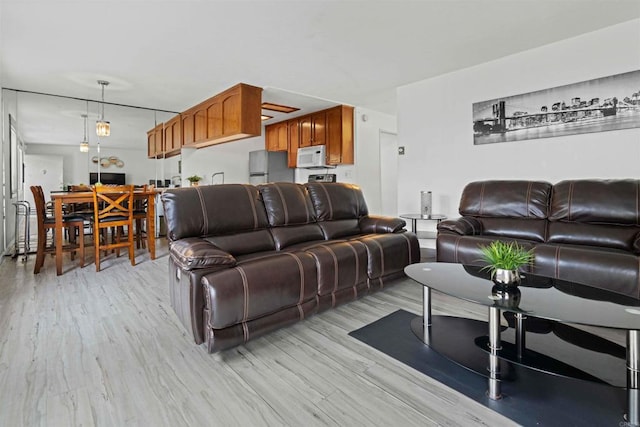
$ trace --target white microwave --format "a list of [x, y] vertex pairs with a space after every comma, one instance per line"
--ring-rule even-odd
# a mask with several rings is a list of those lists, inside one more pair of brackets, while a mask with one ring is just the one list
[[317, 146], [302, 147], [297, 150], [297, 162], [296, 167], [301, 168], [313, 169], [328, 168], [332, 168], [336, 166], [327, 165], [326, 158], [326, 145], [315, 145]]

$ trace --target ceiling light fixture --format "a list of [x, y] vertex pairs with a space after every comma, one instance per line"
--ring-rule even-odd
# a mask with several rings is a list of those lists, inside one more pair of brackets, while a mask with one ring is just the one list
[[299, 110], [299, 108], [292, 107], [284, 105], [275, 104], [273, 103], [265, 102], [261, 105], [262, 109], [263, 109], [280, 112], [285, 113], [289, 113], [294, 112]]
[[104, 120], [104, 92], [105, 86], [109, 85], [109, 81], [97, 80], [98, 84], [102, 86], [102, 94], [101, 115], [100, 119], [96, 123], [96, 132], [99, 137], [106, 137], [110, 135], [110, 123]]
[[89, 143], [87, 137], [87, 120], [88, 116], [87, 114], [83, 114], [80, 116], [84, 118], [84, 135], [83, 142], [80, 143], [80, 152], [84, 153], [88, 153], [89, 149]]

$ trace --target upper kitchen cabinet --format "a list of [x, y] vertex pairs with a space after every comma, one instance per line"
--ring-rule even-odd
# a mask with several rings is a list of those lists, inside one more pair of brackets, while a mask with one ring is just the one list
[[326, 115], [325, 111], [322, 111], [300, 118], [299, 123], [299, 133], [300, 131], [299, 147], [305, 147], [315, 145], [324, 145], [326, 142]]
[[186, 111], [181, 114], [182, 122], [182, 145], [189, 145], [193, 146], [193, 144], [207, 141], [207, 111], [208, 103], [204, 102]]
[[288, 122], [282, 122], [269, 125], [265, 126], [265, 143], [267, 151], [287, 151], [289, 146], [289, 129]]
[[326, 154], [328, 164], [354, 164], [354, 122], [354, 107], [342, 105], [326, 110]]
[[185, 137], [184, 145], [199, 148], [249, 137], [260, 136], [261, 132], [261, 108], [262, 88], [240, 83], [186, 111], [183, 115], [183, 132]]
[[265, 142], [266, 149], [270, 151], [283, 151], [286, 143], [288, 147], [288, 165], [292, 168], [296, 167], [298, 148], [316, 145], [326, 145], [326, 163], [330, 165], [349, 164], [354, 164], [354, 108], [350, 106], [341, 105], [282, 122], [265, 126], [266, 135]]
[[182, 146], [182, 130], [181, 132], [182, 119], [180, 115], [177, 115], [170, 120], [164, 123], [164, 151], [165, 157], [171, 157], [179, 154]]
[[147, 132], [148, 144], [148, 158], [154, 158], [152, 159], [160, 158], [164, 158], [164, 143], [163, 145], [164, 138], [163, 131], [164, 125], [161, 123], [156, 126], [152, 129]]

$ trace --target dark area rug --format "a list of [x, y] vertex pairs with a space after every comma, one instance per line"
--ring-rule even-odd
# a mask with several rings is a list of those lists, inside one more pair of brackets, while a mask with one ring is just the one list
[[[349, 333], [349, 335], [428, 376], [433, 378], [472, 399], [520, 424], [527, 426], [614, 426], [625, 425], [623, 416], [626, 406], [626, 390], [606, 385], [547, 374], [522, 367], [514, 364], [510, 364], [510, 379], [502, 382], [503, 399], [496, 401], [490, 400], [486, 395], [488, 379], [455, 363], [429, 348], [413, 334], [410, 324], [416, 315], [403, 310], [399, 310], [379, 320]], [[455, 331], [441, 331], [449, 335]]]

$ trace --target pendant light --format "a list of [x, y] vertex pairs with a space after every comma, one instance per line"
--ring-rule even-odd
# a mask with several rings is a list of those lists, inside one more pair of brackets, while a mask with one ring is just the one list
[[80, 143], [80, 152], [84, 153], [88, 153], [89, 149], [89, 143], [87, 137], [87, 117], [88, 117], [85, 113], [80, 116], [84, 118], [84, 135], [83, 142]]
[[109, 81], [97, 80], [98, 84], [102, 86], [102, 94], [101, 115], [100, 119], [96, 123], [96, 132], [99, 137], [106, 137], [110, 135], [110, 123], [104, 120], [104, 92], [105, 86], [109, 85]]
[[87, 135], [88, 125], [88, 100], [86, 103], [86, 113], [81, 115], [82, 118], [83, 116], [84, 122], [84, 135], [83, 140], [80, 144], [80, 152], [84, 153], [88, 153], [89, 151], [89, 143]]

